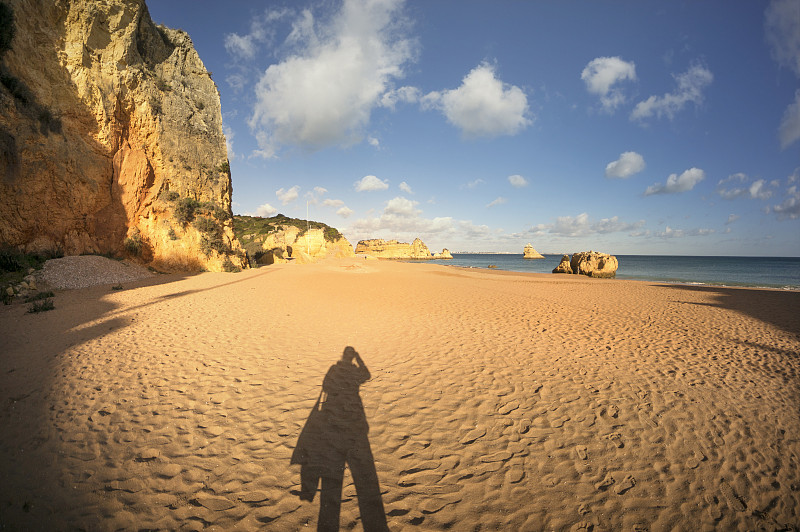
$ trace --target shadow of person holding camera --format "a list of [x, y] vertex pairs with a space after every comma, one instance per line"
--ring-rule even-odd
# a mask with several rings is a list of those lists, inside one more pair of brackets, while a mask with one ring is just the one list
[[362, 359], [353, 347], [347, 346], [340, 360], [329, 369], [323, 381], [322, 390], [301, 432], [291, 459], [291, 464], [300, 464], [301, 489], [298, 495], [302, 500], [313, 501], [321, 480], [320, 504], [318, 531], [331, 531], [339, 529], [340, 512], [345, 464], [349, 467], [356, 491], [363, 529], [370, 532], [388, 530], [376, 469], [368, 438], [369, 428], [358, 388], [371, 377]]

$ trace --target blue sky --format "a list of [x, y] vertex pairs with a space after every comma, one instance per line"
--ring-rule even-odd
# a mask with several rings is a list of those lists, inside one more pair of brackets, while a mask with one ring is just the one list
[[800, 0], [676, 2], [548, 2], [445, 0], [246, 1], [147, 0], [153, 21], [187, 31], [219, 88], [233, 180], [235, 214], [306, 216], [339, 228], [353, 244], [364, 238], [423, 239], [432, 250], [521, 252], [526, 242], [548, 254], [592, 249], [617, 254], [800, 256]]

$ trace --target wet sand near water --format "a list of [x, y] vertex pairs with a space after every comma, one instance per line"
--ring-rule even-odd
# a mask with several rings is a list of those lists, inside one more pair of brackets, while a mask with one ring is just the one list
[[[0, 529], [294, 530], [317, 527], [322, 499], [328, 526], [337, 517], [342, 530], [362, 530], [362, 513], [369, 530], [788, 530], [800, 528], [800, 292], [687, 286], [452, 268], [439, 265], [341, 259], [310, 265], [278, 265], [236, 274], [165, 275], [125, 284], [123, 291], [104, 286], [56, 292], [54, 311], [26, 315], [26, 305], [0, 307]], [[367, 374], [354, 361], [343, 356], [348, 345], [359, 355]], [[304, 453], [294, 453], [302, 432]]]

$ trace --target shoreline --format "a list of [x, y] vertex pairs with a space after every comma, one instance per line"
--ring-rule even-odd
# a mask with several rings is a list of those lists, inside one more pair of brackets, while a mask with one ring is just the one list
[[[800, 521], [800, 428], [795, 409], [800, 399], [800, 296], [795, 292], [755, 289], [738, 290], [464, 268], [444, 268], [437, 264], [332, 259], [309, 265], [284, 264], [237, 273], [166, 274], [126, 284], [121, 291], [102, 286], [57, 292], [53, 311], [29, 316], [21, 304], [0, 308], [0, 425], [0, 461], [7, 476], [0, 490], [0, 524], [22, 529], [190, 528], [297, 529], [317, 523], [321, 491], [310, 502], [301, 498], [300, 465], [290, 462], [329, 371], [351, 345], [360, 355], [371, 377], [357, 387], [358, 401], [369, 428], [345, 421], [347, 429], [305, 445], [327, 457], [321, 443], [352, 433], [367, 439], [380, 488], [367, 502], [373, 516], [384, 515], [390, 529], [568, 529], [589, 524], [598, 529], [775, 527]], [[361, 529], [358, 482], [345, 467], [340, 523], [343, 530]]]

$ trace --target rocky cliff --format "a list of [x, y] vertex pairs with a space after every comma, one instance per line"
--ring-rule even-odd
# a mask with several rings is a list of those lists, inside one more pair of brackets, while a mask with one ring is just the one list
[[154, 25], [143, 0], [6, 0], [15, 13], [15, 36], [0, 65], [0, 244], [28, 251], [58, 250], [66, 254], [101, 253], [134, 256], [163, 269], [228, 269], [246, 266], [245, 256], [232, 232], [231, 181], [217, 88], [185, 32]]
[[411, 244], [406, 243], [402, 243], [396, 240], [371, 239], [359, 241], [356, 247], [355, 253], [368, 255], [383, 259], [432, 259], [433, 257], [427, 246], [417, 237]]
[[529, 242], [523, 249], [523, 259], [544, 259], [545, 257], [538, 252]]
[[262, 265], [284, 262], [293, 259], [299, 262], [313, 262], [325, 257], [350, 257], [354, 255], [353, 247], [337, 230], [319, 222], [308, 222], [279, 215], [271, 218], [250, 217], [236, 215], [234, 219], [234, 229], [236, 235], [255, 262]]

